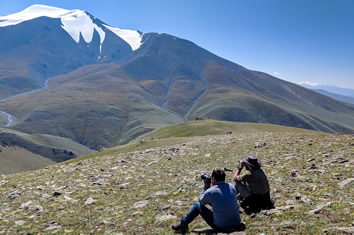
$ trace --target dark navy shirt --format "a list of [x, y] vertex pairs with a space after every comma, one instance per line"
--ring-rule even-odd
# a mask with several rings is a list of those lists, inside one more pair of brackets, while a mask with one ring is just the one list
[[213, 186], [209, 188], [206, 186], [200, 196], [200, 204], [203, 205], [209, 204], [213, 207], [214, 224], [221, 228], [229, 228], [234, 226], [238, 226], [240, 223], [240, 218], [239, 209], [237, 201], [237, 193], [235, 187], [232, 185], [223, 181], [219, 181]]

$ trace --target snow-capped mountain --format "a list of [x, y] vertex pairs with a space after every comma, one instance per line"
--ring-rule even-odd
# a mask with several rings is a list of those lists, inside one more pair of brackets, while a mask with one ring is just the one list
[[125, 41], [131, 46], [132, 50], [136, 50], [140, 47], [142, 40], [142, 34], [134, 30], [127, 30], [111, 27], [102, 23], [85, 11], [81, 10], [69, 10], [48, 6], [35, 4], [20, 12], [5, 16], [0, 17], [0, 27], [10, 26], [19, 24], [23, 22], [42, 17], [57, 18], [61, 20], [61, 26], [72, 38], [77, 43], [79, 43], [81, 36], [86, 43], [91, 43], [93, 38], [94, 32], [95, 31], [99, 34], [100, 40], [100, 50], [101, 48], [106, 36], [105, 29], [110, 30]]
[[51, 77], [70, 72], [82, 66], [91, 64], [102, 63], [118, 63], [123, 59], [140, 48], [143, 44], [145, 38], [149, 38], [149, 34], [143, 34], [135, 30], [128, 30], [110, 26], [83, 10], [69, 10], [43, 5], [33, 5], [20, 12], [13, 14], [0, 17], [0, 71], [9, 71], [5, 73], [0, 73], [0, 99], [35, 89], [41, 88], [47, 79]]
[[[11, 123], [10, 128], [27, 133], [46, 134], [70, 138], [95, 150], [125, 143], [152, 129], [201, 117], [207, 117], [212, 119], [242, 122], [259, 122], [292, 126], [337, 133], [354, 133], [354, 107], [264, 73], [250, 70], [230, 61], [223, 59], [190, 41], [171, 35], [160, 33], [142, 33], [132, 30], [124, 30], [110, 26], [84, 11], [78, 10], [67, 10], [39, 5], [34, 5], [21, 12], [0, 18], [0, 100], [0, 110], [9, 115], [0, 115], [0, 123], [8, 124], [7, 119], [12, 115], [16, 121]], [[28, 93], [23, 92], [43, 87], [48, 78], [52, 78], [47, 88]], [[12, 96], [19, 93], [23, 95]]]

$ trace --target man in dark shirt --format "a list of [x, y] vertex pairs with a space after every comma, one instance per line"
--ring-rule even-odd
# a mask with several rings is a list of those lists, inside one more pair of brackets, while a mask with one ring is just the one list
[[[188, 231], [188, 224], [190, 223], [199, 215], [216, 231], [224, 232], [230, 229], [239, 230], [245, 225], [241, 223], [238, 204], [237, 201], [237, 193], [233, 185], [224, 182], [226, 174], [223, 170], [217, 169], [212, 171], [211, 181], [214, 186], [210, 187], [210, 182], [204, 181], [205, 185], [200, 197], [199, 202], [195, 203], [193, 207], [186, 216], [181, 219], [181, 222], [171, 226], [175, 230], [184, 233]], [[211, 204], [213, 209], [211, 212], [205, 205]]]
[[[240, 166], [233, 177], [236, 184], [235, 186], [240, 195], [239, 199], [243, 199], [240, 205], [245, 211], [247, 214], [256, 213], [264, 209], [269, 209], [274, 208], [274, 205], [270, 198], [270, 192], [269, 183], [267, 177], [261, 168], [261, 165], [257, 157], [252, 156], [248, 156], [248, 157], [240, 161]], [[243, 167], [245, 166], [246, 170], [242, 175], [240, 174]]]

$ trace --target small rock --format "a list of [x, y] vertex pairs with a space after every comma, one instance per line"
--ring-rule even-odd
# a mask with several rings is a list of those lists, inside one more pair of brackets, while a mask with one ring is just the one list
[[315, 161], [315, 158], [312, 158], [307, 161], [308, 162]]
[[288, 206], [279, 207], [274, 209], [268, 210], [264, 210], [259, 213], [259, 215], [264, 216], [268, 216], [272, 215], [276, 213], [279, 213], [289, 210], [293, 209], [297, 206], [291, 205], [286, 205]]
[[331, 207], [333, 203], [331, 202], [327, 202], [329, 203], [319, 205], [316, 209], [309, 211], [308, 214], [319, 214], [322, 210], [323, 209], [327, 207]]
[[54, 226], [50, 226], [44, 229], [43, 231], [49, 231], [61, 228], [63, 226], [57, 225], [52, 225]]
[[212, 155], [209, 153], [207, 154], [205, 154], [204, 157], [208, 158]]
[[328, 228], [322, 231], [325, 233], [343, 232], [350, 234], [354, 234], [354, 227], [332, 227]]
[[91, 197], [90, 197], [85, 201], [85, 205], [90, 205], [94, 204], [96, 200], [95, 200]]
[[22, 203], [20, 207], [18, 208], [23, 209], [28, 209], [29, 205], [31, 205], [33, 202], [31, 200], [25, 203]]
[[66, 195], [64, 195], [64, 199], [67, 201], [68, 201], [72, 202], [77, 201], [72, 198]]
[[293, 169], [290, 174], [291, 177], [297, 177], [297, 175], [298, 171], [294, 169]]
[[63, 194], [61, 193], [56, 191], [55, 193], [54, 191], [53, 197], [57, 197]]
[[149, 202], [149, 200], [141, 200], [143, 201], [139, 201], [134, 203], [134, 208], [136, 209], [145, 207]]
[[161, 204], [160, 205], [159, 204], [155, 210], [162, 211], [162, 210], [166, 210], [170, 209], [171, 206], [167, 205]]
[[120, 189], [127, 189], [129, 184], [130, 183], [124, 183], [120, 185]]
[[19, 221], [15, 221], [15, 225], [20, 226], [21, 226], [26, 222], [22, 220], [17, 220]]
[[267, 143], [265, 142], [257, 142], [254, 147], [255, 148], [260, 148], [268, 146], [267, 145]]
[[21, 195], [21, 192], [19, 191], [15, 191], [13, 192], [9, 194], [8, 193], [8, 198], [13, 199], [11, 198], [15, 198]]
[[158, 191], [156, 192], [151, 195], [149, 196], [153, 198], [154, 198], [168, 195], [168, 193], [164, 191]]
[[295, 156], [289, 156], [284, 159], [286, 160], [295, 160], [299, 157]]
[[318, 169], [317, 168], [315, 164], [312, 164], [309, 168], [310, 170], [314, 169]]
[[167, 215], [165, 215], [156, 217], [156, 220], [160, 222], [172, 219], [176, 219], [177, 217], [173, 215], [169, 214]]
[[342, 189], [348, 184], [349, 184], [354, 181], [354, 178], [349, 178], [339, 183], [339, 187]]

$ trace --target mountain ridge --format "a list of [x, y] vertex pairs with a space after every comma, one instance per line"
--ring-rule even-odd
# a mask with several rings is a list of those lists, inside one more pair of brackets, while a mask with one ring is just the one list
[[[0, 102], [0, 109], [14, 116], [17, 120], [11, 128], [31, 134], [49, 134], [69, 138], [94, 150], [126, 143], [138, 136], [156, 128], [197, 118], [208, 118], [220, 120], [251, 122], [260, 122], [292, 126], [336, 133], [354, 133], [354, 107], [331, 99], [302, 87], [261, 72], [251, 70], [213, 54], [190, 41], [172, 35], [155, 33], [142, 33], [142, 43], [138, 49], [134, 50], [122, 39], [107, 29], [101, 52], [107, 55], [99, 58], [101, 37], [95, 32], [91, 44], [87, 44], [83, 38], [78, 45], [64, 30], [55, 31], [60, 25], [60, 19], [52, 19], [41, 17], [15, 26], [22, 27], [26, 23], [34, 27], [40, 25], [36, 30], [57, 43], [54, 48], [49, 44], [42, 46], [42, 41], [36, 38], [36, 44], [41, 53], [33, 52], [33, 56], [45, 60], [46, 64], [34, 63], [37, 71], [43, 70], [50, 78], [49, 87], [34, 93], [29, 93]], [[58, 57], [72, 67], [61, 65], [57, 69]], [[59, 36], [69, 40], [61, 44], [53, 35]], [[32, 48], [16, 48], [19, 53]], [[24, 61], [32, 57], [25, 53], [22, 57]], [[47, 33], [46, 26], [55, 32]], [[3, 83], [4, 87], [9, 79], [5, 78]], [[14, 57], [14, 53], [2, 58]], [[48, 52], [52, 52], [45, 57], [41, 57]], [[73, 52], [77, 57], [72, 58]], [[55, 66], [56, 71], [51, 72]], [[18, 63], [18, 66], [26, 64]]]

